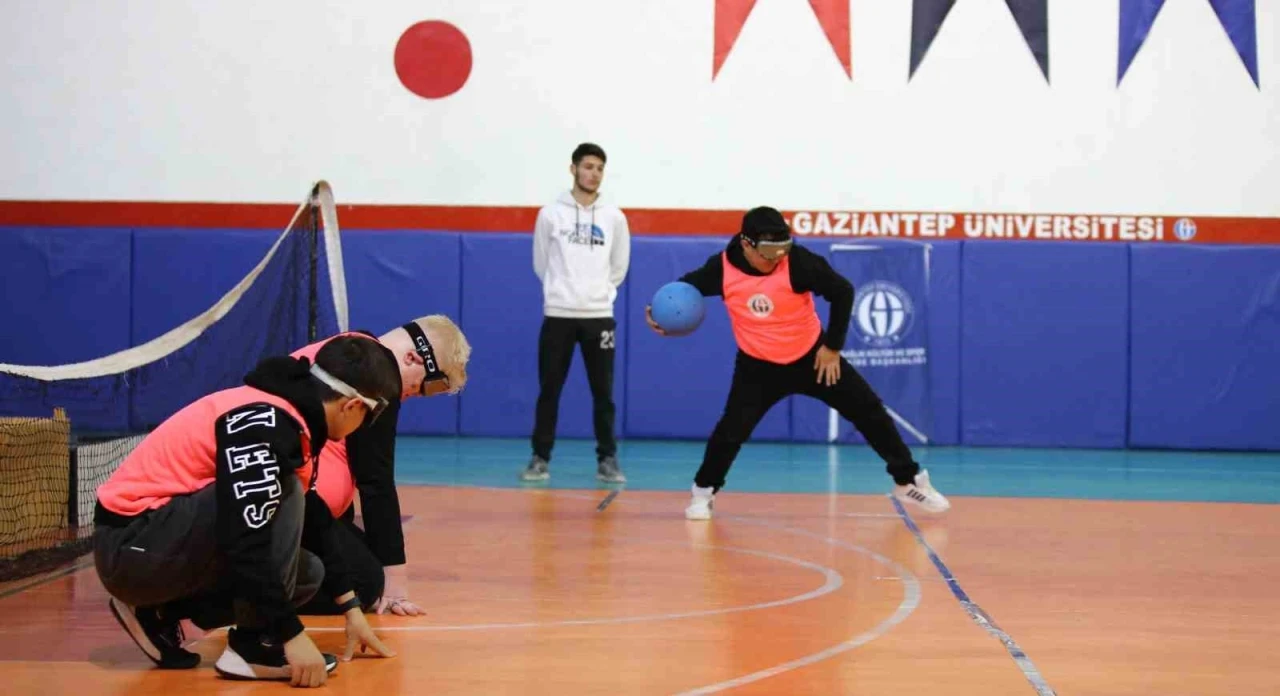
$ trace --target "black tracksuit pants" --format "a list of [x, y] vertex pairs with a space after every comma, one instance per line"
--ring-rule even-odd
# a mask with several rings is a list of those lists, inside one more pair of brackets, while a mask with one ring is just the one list
[[727, 474], [741, 447], [770, 408], [789, 395], [801, 394], [819, 399], [835, 410], [861, 432], [869, 444], [886, 463], [886, 469], [898, 484], [906, 484], [912, 481], [919, 468], [880, 399], [870, 386], [843, 357], [839, 381], [830, 386], [818, 383], [814, 362], [819, 343], [797, 361], [785, 365], [760, 360], [738, 351], [731, 386], [723, 413], [706, 446], [703, 462], [695, 477], [695, 486], [718, 489], [724, 486]]
[[[236, 597], [224, 582], [227, 561], [220, 554], [216, 537], [217, 501], [214, 483], [191, 494], [175, 497], [161, 507], [117, 524], [97, 523], [93, 536], [95, 566], [106, 590], [117, 599], [134, 606], [159, 607], [170, 617], [189, 619], [206, 631], [233, 624], [248, 631], [262, 628], [261, 616], [251, 604]], [[280, 578], [295, 608], [306, 603], [318, 593], [324, 577], [324, 566], [317, 556], [300, 548], [304, 519], [305, 502], [301, 482], [292, 474], [281, 477], [283, 492], [272, 522], [269, 560], [271, 573]]]
[[[354, 506], [345, 515], [333, 522], [336, 528], [332, 541], [339, 546], [341, 555], [348, 571], [356, 594], [365, 609], [369, 609], [383, 594], [385, 587], [385, 574], [382, 564], [374, 554], [366, 538], [365, 532], [354, 523]], [[342, 613], [333, 598], [318, 593], [312, 600], [298, 609], [299, 615], [334, 615]]]
[[615, 424], [615, 407], [613, 396], [616, 321], [611, 318], [576, 319], [545, 316], [540, 332], [538, 350], [538, 365], [540, 389], [537, 401], [532, 447], [535, 455], [550, 461], [556, 434], [560, 397], [573, 357], [574, 347], [580, 347], [593, 399], [593, 421], [598, 459], [616, 455]]

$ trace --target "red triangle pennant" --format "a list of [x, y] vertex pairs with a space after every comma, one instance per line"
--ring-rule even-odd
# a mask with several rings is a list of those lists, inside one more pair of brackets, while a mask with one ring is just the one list
[[[717, 76], [732, 49], [757, 1], [755, 0], [715, 0], [713, 79]], [[849, 0], [808, 0], [811, 8], [847, 76], [851, 77], [851, 44]]]
[[715, 0], [715, 18], [714, 25], [715, 45], [713, 67], [713, 81], [727, 58], [757, 0]]
[[848, 77], [852, 79], [851, 68], [850, 0], [810, 0], [810, 4], [830, 44]]

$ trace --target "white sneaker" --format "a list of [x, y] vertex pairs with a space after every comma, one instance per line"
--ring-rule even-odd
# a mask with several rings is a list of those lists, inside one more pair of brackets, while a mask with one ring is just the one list
[[[226, 648], [215, 664], [215, 671], [223, 678], [234, 680], [290, 680], [292, 672], [282, 644], [269, 642], [261, 638], [256, 638], [233, 627], [229, 629]], [[339, 664], [336, 655], [321, 653], [324, 660], [326, 673], [332, 673]]]
[[686, 518], [690, 520], [707, 520], [711, 519], [714, 502], [714, 489], [709, 487], [707, 488], [700, 488], [695, 485], [691, 487], [692, 495], [691, 501], [685, 512]]
[[928, 512], [935, 514], [945, 512], [950, 509], [950, 503], [944, 496], [931, 485], [927, 471], [922, 469], [917, 474], [912, 484], [894, 486], [893, 494], [895, 498], [906, 503], [913, 503]]

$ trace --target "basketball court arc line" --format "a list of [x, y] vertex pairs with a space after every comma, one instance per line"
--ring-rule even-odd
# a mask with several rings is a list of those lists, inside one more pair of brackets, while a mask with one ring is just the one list
[[901, 623], [919, 607], [922, 592], [919, 579], [906, 567], [869, 549], [805, 530], [789, 527], [764, 520], [734, 516], [724, 516], [724, 518], [772, 529], [785, 533], [812, 538], [865, 556], [894, 571], [904, 590], [904, 597], [895, 612], [871, 628], [845, 641], [817, 652], [752, 673], [681, 693], [678, 696], [697, 696], [719, 692], [738, 687], [811, 665], [864, 645], [884, 635]]
[[[547, 628], [575, 626], [609, 625], [677, 620], [761, 610], [801, 603], [832, 593], [844, 585], [843, 577], [838, 571], [818, 564], [788, 556], [758, 550], [714, 545], [690, 544], [693, 549], [712, 549], [755, 556], [783, 562], [822, 573], [825, 582], [817, 588], [801, 594], [776, 600], [735, 607], [635, 616], [592, 619], [572, 619], [559, 621], [471, 624], [432, 626], [379, 626], [375, 630], [379, 632], [436, 632]], [[346, 628], [334, 627], [307, 628], [308, 632], [343, 632]], [[669, 542], [676, 545], [682, 542]]]

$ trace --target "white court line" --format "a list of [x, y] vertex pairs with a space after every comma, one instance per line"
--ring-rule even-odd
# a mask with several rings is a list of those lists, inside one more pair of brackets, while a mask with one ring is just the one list
[[[908, 568], [889, 558], [863, 547], [804, 530], [788, 527], [777, 523], [738, 516], [720, 516], [720, 519], [730, 519], [741, 522], [761, 526], [790, 534], [812, 538], [866, 556], [897, 573], [892, 578], [882, 576], [878, 579], [893, 579], [903, 584], [904, 598], [894, 613], [871, 628], [843, 642], [820, 651], [762, 670], [679, 694], [678, 696], [715, 693], [761, 680], [810, 665], [859, 647], [884, 635], [901, 623], [918, 608], [922, 593], [920, 580]], [[860, 513], [845, 513], [852, 516]], [[896, 515], [883, 515], [887, 517], [896, 517]]]
[[507, 487], [457, 482], [447, 482], [425, 479], [421, 481], [408, 484], [396, 484], [402, 485], [444, 488], [458, 488], [510, 493], [524, 493], [544, 491], [562, 497], [598, 502], [598, 497], [582, 493], [577, 493], [572, 490], [551, 488], [537, 483], [526, 483], [522, 485], [515, 485]]
[[[852, 544], [827, 536], [763, 520], [734, 516], [721, 516], [717, 519], [729, 519], [786, 533], [811, 538], [863, 555], [893, 571], [895, 576], [881, 576], [877, 579], [894, 579], [903, 585], [904, 597], [895, 612], [868, 630], [820, 651], [755, 672], [682, 693], [678, 696], [714, 693], [761, 680], [810, 665], [851, 650], [881, 637], [900, 624], [919, 607], [921, 595], [921, 582], [909, 569], [893, 560], [864, 547]], [[832, 582], [832, 576], [827, 574], [827, 581], [821, 588], [795, 597], [750, 606], [644, 617], [629, 617], [610, 619], [593, 619], [540, 623], [483, 624], [456, 626], [429, 626], [379, 627], [376, 631], [422, 632], [455, 630], [480, 630], [488, 628], [529, 628], [551, 626], [616, 624], [682, 618], [747, 611], [802, 602], [838, 589], [840, 583], [823, 592]], [[781, 560], [834, 575], [839, 583], [844, 582], [838, 572], [824, 566], [793, 558], [755, 550], [690, 544], [694, 547], [716, 548]], [[458, 485], [442, 484], [448, 486], [509, 492], [547, 490], [557, 496], [594, 501], [596, 497], [553, 489], [505, 488], [465, 484]], [[312, 632], [340, 632], [345, 628], [308, 628]]]
[[[609, 625], [683, 619], [753, 611], [790, 605], [812, 600], [835, 591], [843, 585], [843, 577], [839, 572], [824, 566], [788, 556], [749, 549], [711, 545], [690, 544], [691, 548], [720, 550], [777, 560], [822, 573], [826, 581], [819, 587], [806, 593], [777, 600], [742, 606], [695, 611], [624, 617], [554, 621], [422, 626], [385, 626], [376, 628], [377, 632], [430, 632], [541, 628], [567, 626]], [[308, 632], [343, 632], [346, 628], [332, 627], [307, 628]], [[667, 542], [647, 541], [643, 543], [669, 543]], [[669, 542], [674, 545], [683, 545], [683, 542]]]
[[765, 679], [821, 661], [856, 648], [884, 635], [906, 619], [919, 606], [921, 595], [921, 586], [917, 577], [908, 569], [895, 561], [863, 547], [839, 541], [830, 537], [761, 520], [730, 516], [729, 519], [765, 527], [792, 534], [813, 538], [864, 555], [893, 570], [898, 574], [897, 579], [903, 584], [904, 598], [895, 612], [868, 630], [838, 644], [817, 652], [749, 674], [681, 693], [679, 696], [686, 696], [715, 693]]

